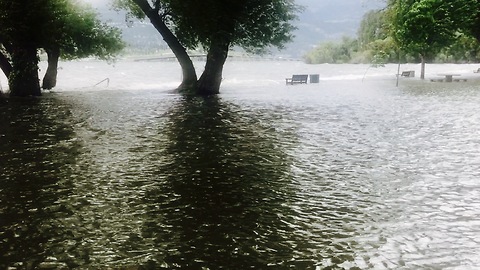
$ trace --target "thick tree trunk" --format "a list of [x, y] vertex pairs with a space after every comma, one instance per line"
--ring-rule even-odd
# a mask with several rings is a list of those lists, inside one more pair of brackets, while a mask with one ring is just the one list
[[48, 67], [43, 79], [42, 86], [43, 89], [51, 89], [55, 87], [57, 82], [57, 77], [58, 63], [60, 55], [60, 49], [58, 48], [55, 48], [51, 49], [46, 49], [46, 51], [48, 59]]
[[165, 24], [161, 17], [156, 10], [151, 7], [147, 0], [132, 0], [137, 4], [150, 20], [152, 24], [162, 36], [164, 40], [172, 51], [176, 57], [182, 69], [182, 76], [183, 74], [182, 82], [178, 88], [181, 90], [189, 90], [194, 89], [197, 81], [197, 77], [193, 63], [186, 50], [180, 43], [176, 36], [175, 36]]
[[198, 82], [197, 87], [197, 94], [202, 95], [214, 95], [219, 93], [221, 83], [222, 79], [223, 68], [228, 55], [229, 42], [225, 42], [222, 44], [213, 44], [210, 48], [207, 57], [205, 68]]
[[10, 95], [19, 97], [32, 96], [40, 96], [41, 92], [38, 74], [38, 64], [37, 49], [33, 46], [26, 45], [24, 46], [17, 46], [12, 52], [11, 58], [12, 64], [12, 70], [8, 78], [9, 79]]
[[12, 67], [8, 58], [4, 54], [0, 52], [0, 68], [3, 72], [7, 78], [9, 77], [12, 69]]

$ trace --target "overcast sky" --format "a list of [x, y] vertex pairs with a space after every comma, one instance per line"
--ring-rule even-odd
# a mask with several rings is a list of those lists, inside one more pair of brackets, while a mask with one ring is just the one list
[[101, 7], [105, 7], [110, 5], [111, 1], [109, 0], [79, 0], [83, 2], [89, 3], [94, 7], [96, 8]]

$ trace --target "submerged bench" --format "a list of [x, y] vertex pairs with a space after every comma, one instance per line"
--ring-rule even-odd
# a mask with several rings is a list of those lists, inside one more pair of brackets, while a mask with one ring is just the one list
[[415, 77], [415, 71], [411, 70], [407, 71], [403, 71], [401, 74], [402, 77]]
[[308, 75], [303, 75], [303, 74], [301, 75], [292, 75], [292, 77], [290, 78], [286, 78], [286, 83], [287, 85], [300, 84], [307, 84]]

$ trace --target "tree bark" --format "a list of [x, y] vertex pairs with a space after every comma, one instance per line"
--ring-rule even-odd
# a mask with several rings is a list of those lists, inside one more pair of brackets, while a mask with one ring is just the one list
[[8, 78], [11, 96], [21, 97], [32, 96], [41, 96], [41, 92], [38, 74], [38, 62], [37, 49], [35, 46], [27, 45], [18, 46], [11, 52], [12, 69]]
[[51, 89], [55, 87], [57, 82], [57, 77], [58, 63], [60, 55], [60, 50], [58, 47], [54, 47], [56, 48], [45, 49], [47, 54], [48, 60], [48, 67], [43, 79], [42, 86], [43, 89]]
[[185, 91], [194, 89], [197, 81], [197, 77], [193, 63], [185, 48], [180, 43], [176, 36], [172, 33], [156, 10], [150, 6], [150, 4], [145, 0], [133, 0], [141, 9], [149, 19], [158, 32], [161, 34], [164, 40], [172, 51], [176, 57], [182, 69], [182, 82], [178, 88], [179, 90], [183, 90]]
[[226, 60], [228, 55], [229, 42], [219, 42], [215, 44], [212, 44], [208, 52], [205, 68], [198, 82], [197, 87], [197, 94], [202, 95], [214, 95], [220, 93], [220, 87], [222, 79], [223, 69]]
[[0, 52], [0, 68], [4, 73], [7, 78], [8, 78], [10, 74], [12, 69], [12, 65], [10, 63], [9, 59], [4, 54]]

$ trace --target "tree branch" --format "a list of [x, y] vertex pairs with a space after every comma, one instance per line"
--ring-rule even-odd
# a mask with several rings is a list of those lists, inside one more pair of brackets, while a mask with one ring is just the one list
[[160, 0], [156, 0], [154, 4], [154, 10], [158, 13], [159, 13], [161, 6]]
[[12, 68], [12, 66], [10, 62], [8, 57], [0, 50], [0, 68], [4, 73], [7, 78], [8, 78], [11, 72]]

